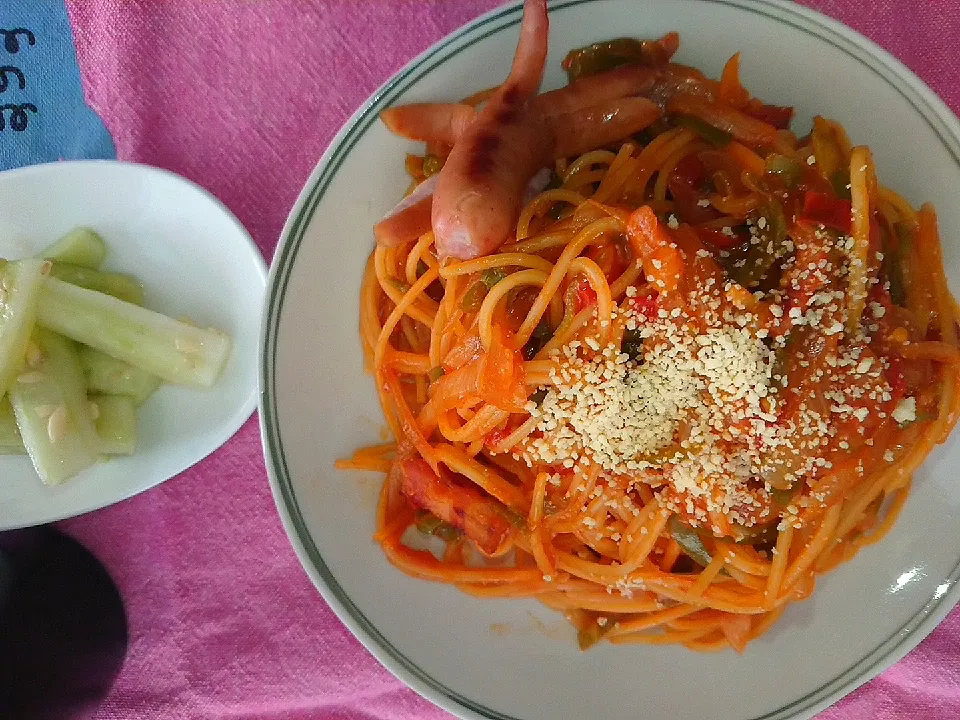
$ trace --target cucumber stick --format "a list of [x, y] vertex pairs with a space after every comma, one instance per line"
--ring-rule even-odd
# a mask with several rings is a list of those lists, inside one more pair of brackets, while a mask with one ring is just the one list
[[[129, 455], [135, 453], [137, 437], [137, 421], [135, 400], [128, 396], [92, 395], [88, 397], [90, 412], [99, 441], [97, 449], [100, 453], [110, 455]], [[4, 396], [0, 401], [0, 455], [27, 454], [17, 425], [14, 412], [8, 398]], [[43, 408], [42, 414], [46, 414], [49, 408]]]
[[160, 378], [147, 372], [92, 348], [79, 347], [79, 358], [83, 370], [88, 391], [112, 395], [127, 396], [133, 399], [136, 405], [142, 404], [161, 384]]
[[82, 371], [72, 342], [51, 332], [39, 328], [32, 334], [32, 340], [40, 349], [40, 358], [16, 378], [9, 395], [23, 442], [41, 480], [47, 484], [60, 484], [98, 461], [100, 445], [87, 400]]
[[38, 259], [25, 259], [15, 262], [3, 262], [0, 268], [0, 395], [4, 394], [23, 365], [28, 341], [36, 319], [39, 297], [44, 278], [44, 273], [50, 264]]
[[95, 419], [95, 426], [100, 442], [100, 452], [111, 455], [131, 455], [135, 452], [137, 437], [136, 406], [132, 398], [118, 395], [91, 395], [90, 403]]
[[54, 261], [50, 275], [72, 284], [114, 296], [121, 300], [139, 305], [144, 305], [144, 292], [142, 284], [135, 276], [127, 274], [102, 271], [59, 261]]
[[70, 284], [55, 278], [47, 278], [41, 290], [38, 311], [38, 322], [45, 327], [142, 369], [171, 383], [208, 389], [219, 377], [230, 353], [231, 341], [227, 335], [217, 330], [199, 328], [107, 295]]
[[12, 407], [7, 397], [0, 397], [0, 455], [11, 454], [23, 454], [25, 451], [16, 422]]
[[70, 231], [43, 251], [41, 257], [51, 260], [62, 262], [93, 269], [99, 268], [105, 259], [107, 252], [107, 247], [105, 242], [99, 234], [88, 228], [79, 227]]

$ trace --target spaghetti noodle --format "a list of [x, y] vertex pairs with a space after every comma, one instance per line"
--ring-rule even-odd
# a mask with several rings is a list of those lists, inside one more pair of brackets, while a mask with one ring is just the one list
[[[737, 55], [706, 95], [669, 97], [663, 118], [639, 135], [555, 163], [552, 184], [523, 207], [514, 236], [494, 253], [466, 261], [441, 260], [431, 232], [398, 247], [376, 247], [367, 265], [361, 291], [360, 335], [394, 441], [359, 450], [339, 467], [386, 473], [377, 512], [376, 538], [391, 563], [412, 576], [447, 583], [480, 597], [531, 597], [565, 614], [576, 625], [583, 648], [603, 638], [615, 643], [679, 643], [697, 650], [744, 647], [770, 627], [790, 603], [810, 596], [817, 578], [889, 532], [908, 494], [913, 472], [954, 427], [960, 410], [957, 306], [946, 284], [934, 208], [919, 209], [877, 182], [870, 150], [852, 146], [839, 124], [817, 117], [811, 134], [800, 139], [787, 129], [791, 112], [755, 101], [739, 84]], [[442, 164], [449, 147], [434, 147], [429, 156], [407, 158], [415, 186]], [[410, 542], [418, 534], [438, 537], [442, 550]]]

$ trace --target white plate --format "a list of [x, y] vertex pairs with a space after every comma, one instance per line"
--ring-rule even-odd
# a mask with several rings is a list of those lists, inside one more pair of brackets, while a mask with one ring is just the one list
[[89, 226], [102, 234], [110, 248], [104, 269], [135, 273], [144, 283], [147, 307], [172, 316], [188, 316], [200, 324], [229, 332], [235, 345], [222, 377], [211, 390], [201, 391], [163, 385], [138, 412], [138, 449], [134, 455], [100, 463], [58, 487], [43, 486], [26, 456], [0, 456], [0, 530], [26, 526], [73, 516], [123, 500], [173, 477], [214, 451], [235, 433], [256, 407], [256, 370], [257, 320], [262, 310], [266, 271], [264, 260], [243, 226], [218, 200], [198, 186], [169, 172], [136, 164], [107, 161], [80, 161], [46, 164], [0, 173], [0, 257], [15, 258], [35, 253], [77, 225]]
[[[434, 46], [384, 85], [336, 137], [305, 187], [288, 220], [271, 273], [263, 330], [261, 421], [268, 466], [278, 508], [305, 570], [343, 621], [388, 668], [422, 694], [452, 712], [468, 718], [632, 718], [734, 720], [808, 718], [903, 656], [948, 613], [960, 594], [960, 547], [957, 543], [960, 435], [934, 453], [917, 476], [913, 492], [892, 534], [821, 580], [812, 599], [792, 606], [775, 629], [739, 656], [731, 652], [699, 654], [677, 647], [600, 646], [582, 654], [559, 616], [529, 601], [473, 600], [452, 588], [407, 578], [388, 564], [371, 538], [378, 478], [333, 470], [333, 460], [377, 440], [383, 423], [371, 379], [363, 374], [358, 329], [358, 291], [364, 262], [372, 246], [371, 225], [396, 202], [404, 186], [403, 153], [416, 146], [392, 138], [377, 120], [378, 110], [399, 102], [449, 100], [500, 82], [507, 73], [517, 38], [520, 6], [514, 5], [488, 14]], [[562, 84], [560, 61], [570, 47], [623, 35], [654, 36], [676, 28], [683, 39], [678, 59], [717, 77], [728, 56], [742, 50], [744, 84], [763, 100], [798, 107], [797, 128], [806, 128], [816, 112], [832, 116], [846, 125], [856, 142], [872, 146], [882, 179], [913, 202], [934, 201], [941, 215], [946, 261], [954, 289], [960, 286], [960, 125], [941, 101], [899, 62], [851, 30], [797, 5], [746, 0], [562, 0], [551, 4], [551, 48], [545, 87]]]

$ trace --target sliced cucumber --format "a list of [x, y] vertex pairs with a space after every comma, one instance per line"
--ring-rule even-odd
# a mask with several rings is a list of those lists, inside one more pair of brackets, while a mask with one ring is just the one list
[[91, 395], [89, 400], [97, 433], [99, 437], [101, 452], [110, 455], [130, 455], [135, 451], [137, 439], [137, 429], [136, 406], [132, 398], [119, 395]]
[[202, 329], [104, 294], [69, 284], [55, 278], [47, 278], [40, 295], [38, 322], [48, 328], [144, 370], [172, 383], [207, 389], [217, 380], [230, 354], [231, 340], [225, 333], [211, 329]]
[[79, 350], [79, 357], [84, 373], [88, 391], [110, 395], [128, 396], [132, 398], [136, 405], [140, 405], [162, 384], [160, 378], [130, 364], [89, 347], [81, 346]]
[[51, 270], [50, 275], [72, 284], [113, 296], [121, 300], [138, 305], [144, 305], [144, 292], [142, 284], [135, 276], [127, 274], [102, 271], [59, 261], [55, 261]]
[[23, 442], [41, 480], [47, 484], [60, 484], [98, 461], [100, 444], [91, 415], [81, 368], [73, 343], [54, 333], [38, 328], [31, 337], [42, 353], [42, 360], [18, 376], [12, 386], [9, 395]]
[[79, 227], [70, 231], [43, 251], [41, 257], [51, 260], [62, 262], [93, 269], [99, 268], [105, 259], [107, 252], [107, 247], [102, 237], [90, 228]]
[[12, 407], [7, 397], [0, 397], [0, 455], [15, 454], [24, 454], [25, 451], [16, 422]]
[[25, 259], [17, 262], [3, 262], [0, 268], [0, 396], [6, 392], [15, 376], [22, 368], [29, 338], [34, 326], [38, 310], [38, 302], [45, 272], [50, 264], [40, 259]]

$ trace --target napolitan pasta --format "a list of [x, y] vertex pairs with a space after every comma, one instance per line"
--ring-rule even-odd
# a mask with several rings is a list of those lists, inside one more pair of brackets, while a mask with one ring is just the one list
[[[361, 287], [361, 336], [394, 440], [357, 451], [337, 466], [385, 472], [375, 536], [393, 565], [416, 577], [450, 583], [475, 596], [536, 598], [576, 624], [583, 648], [603, 638], [615, 643], [678, 643], [701, 650], [744, 646], [769, 628], [789, 604], [812, 594], [817, 578], [889, 532], [906, 498], [914, 471], [953, 428], [960, 410], [957, 308], [944, 275], [935, 211], [928, 204], [918, 210], [878, 182], [869, 149], [852, 145], [841, 125], [818, 116], [810, 133], [800, 138], [788, 129], [793, 110], [763, 104], [741, 87], [735, 55], [717, 82], [671, 61], [679, 40], [674, 34], [655, 42], [613, 41], [570, 53], [565, 65], [573, 80], [568, 89], [536, 95], [539, 77], [510, 118], [505, 109], [534, 39], [545, 33], [545, 9], [530, 1], [513, 72], [502, 87], [458, 105], [414, 106], [385, 119], [395, 130], [428, 142], [428, 154], [408, 157], [413, 197], [381, 226]], [[504, 165], [475, 157], [524, 135], [524, 124], [557, 129], [513, 184], [515, 199], [483, 192], [484, 183]], [[471, 179], [512, 224], [506, 238], [488, 238], [447, 206], [451, 186]], [[553, 156], [549, 185], [523, 204], [520, 196], [538, 161]], [[413, 530], [441, 538], [445, 550], [434, 553], [407, 542]], [[615, 133], [597, 106], [627, 108]]]

